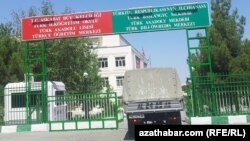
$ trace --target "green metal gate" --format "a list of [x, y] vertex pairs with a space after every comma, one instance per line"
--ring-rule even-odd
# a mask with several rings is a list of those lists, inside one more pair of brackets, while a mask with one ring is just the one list
[[[25, 70], [26, 96], [26, 124], [31, 124], [34, 120], [35, 122], [36, 123], [46, 123], [47, 121], [47, 108], [47, 74], [46, 69], [45, 48], [45, 41], [43, 40], [41, 41], [25, 42]], [[35, 84], [31, 81], [37, 81], [41, 82], [40, 85], [34, 85]], [[31, 115], [34, 115], [35, 113], [35, 118]], [[35, 91], [38, 89], [40, 91]], [[35, 103], [33, 102], [31, 101], [35, 101]]]
[[[209, 41], [208, 28], [209, 27], [200, 27], [202, 28], [198, 28], [188, 29], [186, 31], [187, 38], [188, 52], [188, 61], [190, 74], [192, 85], [192, 94], [193, 112], [193, 116], [197, 116], [199, 104], [198, 103], [198, 97], [199, 91], [197, 91], [201, 85], [203, 85], [202, 81], [199, 80], [201, 79], [196, 79], [200, 76], [205, 74], [199, 74], [204, 70], [206, 77], [207, 75], [206, 79], [206, 86], [209, 86], [210, 91], [213, 91], [214, 81], [212, 69], [211, 53], [211, 49]], [[209, 106], [213, 107], [212, 108], [212, 113], [215, 114], [217, 110], [216, 99], [213, 93], [210, 93], [211, 100], [211, 104]], [[206, 58], [200, 58], [201, 53], [202, 55], [203, 53]]]
[[[49, 123], [50, 131], [73, 130], [93, 129], [118, 128], [118, 113], [117, 98], [116, 93], [104, 94], [97, 93], [95, 94], [82, 94], [84, 93], [76, 94], [59, 95], [51, 96], [47, 96], [47, 78], [45, 50], [45, 40], [40, 41], [25, 42], [25, 69], [26, 73], [25, 78], [25, 84], [26, 116], [26, 120], [25, 124], [40, 123]], [[35, 83], [31, 81], [40, 81], [39, 85], [34, 85]]]
[[52, 115], [49, 115], [49, 130], [52, 131], [80, 130], [99, 129], [118, 129], [118, 110], [117, 97], [116, 93], [96, 93], [84, 94], [80, 93], [78, 94], [69, 94], [58, 96], [48, 96], [48, 103], [49, 107], [54, 107], [49, 109], [54, 111], [48, 113], [52, 113]]

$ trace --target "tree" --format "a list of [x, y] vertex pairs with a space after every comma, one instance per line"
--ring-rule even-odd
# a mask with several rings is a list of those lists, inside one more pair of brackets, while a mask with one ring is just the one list
[[42, 4], [40, 9], [41, 15], [54, 15], [55, 11], [54, 13], [53, 6], [50, 1], [46, 0], [45, 0], [41, 2], [43, 3]]
[[250, 71], [250, 42], [247, 38], [246, 40], [244, 40], [242, 44], [243, 44], [241, 49], [239, 55], [230, 62], [230, 68], [232, 73], [245, 73]]
[[232, 14], [230, 14], [231, 4], [231, 0], [212, 0], [212, 25], [210, 29], [210, 40], [212, 47], [213, 64], [213, 68], [214, 72], [218, 73], [225, 72], [229, 72], [231, 71], [229, 65], [232, 60], [236, 57], [239, 56], [241, 48], [241, 40], [243, 36], [244, 33], [245, 17], [241, 16], [238, 15], [238, 11], [237, 9], [233, 10]]
[[[211, 13], [212, 23], [209, 29], [209, 37], [210, 43], [212, 50], [212, 68], [214, 73], [230, 73], [233, 69], [232, 65], [239, 61], [238, 57], [241, 56], [242, 52], [242, 39], [244, 32], [244, 26], [246, 22], [245, 17], [241, 16], [239, 16], [237, 8], [231, 11], [231, 0], [212, 0], [211, 3], [212, 15]], [[199, 58], [206, 58], [208, 54], [204, 52], [200, 54]], [[202, 70], [203, 72], [201, 73], [205, 73], [209, 71], [208, 68]], [[203, 41], [199, 42], [202, 46]], [[207, 59], [202, 61], [207, 62]]]
[[[50, 80], [57, 80], [61, 81], [65, 83], [68, 91], [86, 92], [86, 90], [91, 91], [98, 91], [102, 88], [101, 84], [102, 84], [100, 76], [98, 74], [99, 70], [98, 65], [97, 56], [91, 52], [91, 49], [87, 45], [89, 41], [86, 38], [80, 37], [76, 38], [68, 38], [64, 39], [46, 40], [46, 46], [47, 50], [46, 52], [47, 56], [48, 78]], [[47, 1], [43, 1], [42, 5], [40, 10], [42, 15], [53, 15], [54, 13], [52, 4]], [[72, 10], [66, 6], [64, 13], [71, 13]], [[89, 73], [87, 78], [83, 76], [84, 73]]]
[[[65, 82], [66, 86], [67, 86], [67, 90], [74, 91], [80, 91], [85, 92], [86, 90], [91, 91], [98, 91], [102, 88], [101, 84], [102, 84], [100, 76], [98, 75], [99, 69], [98, 65], [97, 56], [91, 52], [90, 48], [86, 44], [86, 39], [81, 37], [80, 38], [58, 39], [51, 41], [51, 43], [47, 42], [49, 46], [47, 49], [47, 53], [48, 79], [53, 80], [59, 80]], [[84, 77], [83, 73], [87, 73], [89, 75], [86, 77]]]
[[[46, 46], [46, 58], [48, 74], [47, 80], [52, 80], [61, 81], [65, 83], [68, 91], [77, 91], [86, 92], [86, 88], [89, 91], [98, 91], [102, 89], [102, 82], [100, 76], [98, 75], [99, 71], [97, 57], [91, 50], [87, 45], [89, 41], [86, 38], [80, 37], [76, 38], [71, 38], [50, 40], [46, 40], [45, 44]], [[44, 15], [54, 15], [55, 13], [53, 9], [53, 6], [48, 0], [43, 1], [38, 11], [36, 7], [31, 7], [28, 12], [20, 11], [17, 13], [13, 12], [14, 21], [15, 25], [19, 25], [20, 27], [20, 22], [22, 17], [26, 17]], [[64, 13], [71, 13], [72, 10], [66, 6]], [[20, 28], [15, 28], [17, 32], [17, 35], [20, 35]], [[88, 73], [88, 77], [86, 78], [82, 75], [86, 72]], [[39, 67], [35, 69], [40, 70]]]
[[0, 24], [0, 73], [0, 85], [4, 86], [9, 82], [18, 81], [23, 80], [24, 68], [23, 50], [21, 47], [21, 43], [19, 39], [14, 36], [13, 35], [15, 31], [14, 30], [12, 27], [13, 25], [10, 23], [6, 23], [8, 24]]

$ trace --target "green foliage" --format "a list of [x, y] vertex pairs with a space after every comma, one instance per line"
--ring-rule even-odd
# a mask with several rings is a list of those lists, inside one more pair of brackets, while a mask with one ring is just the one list
[[[211, 7], [212, 11], [211, 16], [212, 20], [212, 24], [209, 29], [210, 45], [212, 49], [212, 68], [214, 73], [223, 73], [240, 72], [244, 71], [245, 72], [250, 71], [249, 62], [250, 55], [250, 51], [245, 51], [250, 49], [250, 45], [248, 40], [242, 42], [242, 38], [244, 33], [244, 25], [246, 24], [246, 20], [244, 16], [239, 16], [237, 9], [231, 10], [231, 0], [211, 0]], [[207, 62], [206, 57], [207, 59], [207, 52], [201, 51], [202, 52], [195, 57], [203, 62]], [[198, 69], [198, 74], [205, 74], [209, 72], [208, 68], [203, 67], [203, 69]], [[204, 44], [204, 40], [200, 40], [200, 45]]]
[[[102, 87], [101, 88], [102, 80], [98, 74], [99, 70], [98, 65], [97, 56], [91, 52], [90, 47], [86, 46], [86, 42], [87, 42], [85, 38], [72, 38], [68, 39], [58, 39], [51, 41], [46, 42], [47, 47], [47, 57], [48, 75], [48, 79], [53, 80], [58, 80], [63, 81], [66, 85], [68, 91], [88, 92], [99, 91]], [[88, 74], [87, 76], [84, 76], [84, 72]]]
[[[48, 75], [47, 80], [63, 81], [65, 83], [68, 91], [89, 92], [98, 91], [102, 89], [102, 82], [101, 78], [98, 74], [99, 72], [97, 56], [91, 50], [87, 45], [88, 40], [82, 37], [78, 38], [73, 38], [50, 40], [46, 40], [46, 59]], [[44, 15], [54, 15], [53, 5], [48, 0], [44, 0], [41, 4], [40, 8], [34, 7], [30, 7], [28, 11], [20, 10], [16, 12], [12, 12], [13, 19], [11, 23], [5, 24], [0, 24], [0, 78], [0, 85], [5, 85], [9, 82], [20, 81], [24, 81], [24, 51], [22, 43], [20, 40], [21, 34], [21, 18], [26, 17]], [[33, 71], [40, 70], [41, 65], [35, 63]], [[64, 13], [69, 13], [73, 10], [67, 7]], [[83, 76], [84, 73], [88, 73], [88, 76]]]
[[4, 122], [3, 123], [4, 119], [4, 88], [0, 83], [0, 124], [1, 126]]
[[240, 51], [239, 57], [238, 55], [234, 60], [233, 59], [230, 63], [230, 66], [232, 73], [238, 73], [249, 72], [250, 68], [250, 42], [249, 40], [245, 40], [244, 42], [243, 40], [243, 45]]
[[8, 82], [15, 81], [23, 80], [24, 69], [23, 54], [23, 50], [21, 47], [21, 43], [18, 38], [12, 36], [12, 33], [14, 33], [14, 31], [12, 27], [12, 24], [8, 23], [9, 24], [0, 24], [0, 73], [0, 85], [5, 86]]
[[[212, 25], [210, 29], [210, 41], [212, 46], [213, 66], [213, 71], [216, 73], [227, 72], [231, 72], [232, 70], [232, 66], [233, 62], [236, 62], [241, 61], [237, 58], [243, 53], [241, 52], [242, 46], [242, 38], [244, 33], [245, 17], [241, 16], [238, 15], [238, 11], [237, 9], [233, 10], [231, 14], [230, 15], [231, 4], [231, 0], [227, 0], [223, 1], [219, 0], [212, 0], [212, 9], [213, 11], [211, 16], [212, 18]], [[248, 56], [250, 55], [249, 53]]]

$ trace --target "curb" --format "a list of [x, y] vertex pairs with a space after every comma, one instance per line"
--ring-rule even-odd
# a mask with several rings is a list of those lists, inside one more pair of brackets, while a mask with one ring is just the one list
[[229, 115], [227, 116], [215, 116], [199, 117], [189, 117], [190, 121], [189, 119], [191, 125], [219, 125], [236, 124], [250, 124], [250, 115]]
[[20, 125], [4, 126], [0, 126], [0, 133], [10, 133], [25, 132], [41, 131], [49, 131], [48, 124], [36, 124], [32, 125]]

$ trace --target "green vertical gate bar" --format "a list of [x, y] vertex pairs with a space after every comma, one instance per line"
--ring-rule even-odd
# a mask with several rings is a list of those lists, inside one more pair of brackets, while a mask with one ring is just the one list
[[[210, 94], [212, 101], [212, 113], [214, 116], [217, 110], [216, 96], [215, 95], [213, 85], [214, 81], [212, 69], [211, 52], [211, 47], [210, 47], [208, 31], [207, 27], [200, 27], [202, 28], [198, 28], [186, 29], [187, 42], [188, 48], [188, 60], [190, 75], [192, 83], [192, 94], [193, 112], [193, 116], [196, 116], [201, 114], [199, 108], [203, 103], [197, 102], [199, 101], [198, 96], [199, 93], [197, 92], [199, 85], [200, 82], [199, 82], [196, 80], [200, 78], [199, 74], [194, 74], [197, 73], [194, 69], [196, 67], [208, 67], [209, 74], [209, 78], [208, 82], [204, 82], [208, 83], [210, 88]], [[192, 57], [192, 50], [196, 50], [194, 51], [201, 50], [201, 49], [206, 50], [207, 50], [207, 62], [193, 62]], [[190, 41], [193, 40], [199, 40], [201, 39], [205, 39], [206, 41], [206, 45], [201, 47], [199, 46], [194, 47], [190, 45]], [[205, 30], [205, 36], [200, 36], [190, 37], [188, 32], [194, 30]], [[203, 85], [204, 81], [202, 84]]]
[[197, 101], [196, 93], [195, 92], [195, 88], [194, 75], [192, 69], [193, 71], [191, 64], [190, 66], [191, 62], [191, 56], [190, 45], [188, 37], [189, 39], [189, 34], [187, 29], [186, 31], [187, 42], [188, 48], [188, 58], [189, 70], [192, 84], [191, 85], [192, 89], [191, 93], [192, 99], [191, 97], [192, 101], [192, 106], [193, 116], [196, 116], [197, 115], [197, 111], [196, 107], [198, 106]]
[[26, 98], [26, 124], [30, 124], [31, 122], [31, 115], [29, 105], [30, 105], [29, 103], [30, 99], [29, 101], [29, 95], [30, 95], [29, 93], [31, 89], [30, 81], [29, 81], [30, 79], [30, 75], [29, 77], [30, 72], [30, 68], [29, 57], [30, 56], [29, 53], [29, 42], [26, 42], [24, 43], [25, 47], [25, 82]]
[[215, 94], [214, 83], [214, 76], [212, 68], [212, 53], [210, 44], [209, 35], [208, 28], [205, 28], [206, 37], [208, 49], [208, 53], [209, 69], [210, 85], [211, 96], [212, 100], [212, 115], [216, 115], [218, 111], [217, 106], [218, 102], [217, 104], [216, 92]]
[[[30, 79], [33, 75], [34, 79], [34, 80], [38, 80], [41, 81], [41, 95], [42, 99], [41, 101], [36, 99], [38, 110], [37, 108], [36, 115], [39, 116], [42, 111], [41, 120], [37, 122], [41, 122], [46, 123], [48, 119], [47, 110], [48, 112], [47, 105], [47, 75], [46, 62], [45, 41], [43, 40], [41, 41], [35, 41], [25, 42], [25, 74], [26, 96], [26, 122], [27, 124], [31, 124], [32, 118], [31, 120], [31, 116], [30, 97], [30, 93], [32, 89]], [[41, 71], [37, 72], [33, 72], [32, 64], [36, 62], [39, 62]], [[37, 47], [31, 46], [30, 43], [37, 43], [38, 45]], [[39, 120], [38, 116], [36, 120]]]
[[42, 52], [41, 58], [42, 66], [42, 73], [41, 71], [42, 79], [41, 81], [42, 85], [42, 89], [41, 87], [42, 91], [42, 120], [45, 124], [48, 120], [48, 114], [47, 110], [48, 112], [47, 103], [47, 76], [46, 61], [46, 55], [45, 44], [45, 40], [43, 40], [39, 43], [42, 43], [40, 44]]

